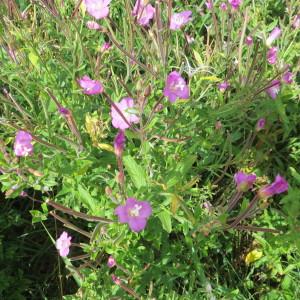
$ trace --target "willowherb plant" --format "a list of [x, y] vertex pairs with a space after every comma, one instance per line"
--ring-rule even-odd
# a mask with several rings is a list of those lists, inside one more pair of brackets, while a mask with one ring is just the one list
[[[297, 57], [299, 29], [299, 16], [294, 8], [296, 1], [291, 1], [286, 13], [281, 18], [268, 12], [268, 5], [246, 1], [205, 1], [200, 5], [194, 1], [145, 1], [83, 0], [75, 4], [71, 1], [36, 1], [25, 8], [28, 17], [16, 18], [23, 13], [15, 0], [7, 0], [1, 8], [6, 14], [1, 15], [1, 53], [3, 71], [0, 75], [1, 126], [0, 137], [2, 190], [11, 198], [24, 194], [27, 200], [39, 203], [32, 190], [42, 191], [42, 210], [33, 212], [43, 223], [49, 214], [73, 232], [72, 237], [64, 230], [56, 241], [57, 249], [81, 288], [93, 282], [86, 292], [87, 299], [116, 296], [137, 298], [180, 299], [186, 295], [193, 299], [204, 297], [226, 296], [225, 290], [212, 289], [216, 284], [210, 264], [205, 264], [209, 252], [223, 247], [220, 241], [224, 236], [235, 243], [235, 231], [272, 234], [279, 240], [282, 233], [293, 236], [298, 227], [286, 218], [284, 227], [280, 221], [271, 225], [272, 199], [288, 191], [299, 192], [299, 174], [290, 170], [291, 161], [285, 146], [287, 141], [297, 135], [299, 116], [298, 73]], [[97, 291], [96, 280], [105, 286], [101, 292]], [[272, 184], [268, 179], [279, 173]], [[88, 272], [96, 274], [92, 280]], [[111, 282], [116, 285], [111, 291]]]

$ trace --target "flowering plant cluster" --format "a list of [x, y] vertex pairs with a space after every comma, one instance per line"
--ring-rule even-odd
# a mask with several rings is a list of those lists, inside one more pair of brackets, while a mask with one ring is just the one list
[[[285, 8], [277, 1], [254, 2], [238, 0], [216, 1], [178, 1], [126, 0], [121, 3], [114, 0], [84, 0], [77, 3], [67, 0], [59, 5], [54, 1], [42, 1], [40, 6], [34, 3], [21, 12], [11, 12], [18, 4], [5, 6], [8, 19], [3, 18], [3, 28], [7, 28], [0, 54], [3, 59], [3, 71], [0, 75], [0, 124], [6, 129], [0, 131], [0, 178], [6, 198], [20, 197], [23, 204], [29, 202], [34, 222], [41, 223], [51, 237], [53, 255], [59, 256], [86, 299], [110, 298], [139, 299], [213, 299], [235, 297], [237, 291], [245, 297], [269, 297], [267, 276], [283, 277], [283, 265], [272, 268], [268, 262], [269, 243], [284, 245], [277, 261], [294, 258], [294, 246], [300, 245], [299, 230], [299, 163], [299, 70], [298, 61], [300, 18], [293, 0]], [[236, 275], [227, 276], [222, 270], [233, 269]], [[287, 280], [279, 286], [288, 285]]]

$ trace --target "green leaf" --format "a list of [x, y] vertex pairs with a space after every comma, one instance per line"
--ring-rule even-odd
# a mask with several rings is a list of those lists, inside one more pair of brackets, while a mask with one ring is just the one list
[[137, 189], [139, 189], [147, 184], [146, 175], [145, 171], [144, 171], [143, 167], [138, 164], [137, 163], [134, 158], [129, 155], [123, 157], [123, 161], [125, 168], [128, 173], [130, 177]]
[[88, 190], [83, 187], [82, 185], [78, 185], [78, 192], [77, 194], [81, 202], [94, 213], [96, 213], [97, 208], [96, 201], [90, 194]]
[[29, 59], [32, 64], [35, 68], [39, 69], [40, 65], [39, 64], [39, 58], [34, 52], [30, 52], [28, 56]]
[[170, 233], [172, 230], [172, 226], [171, 217], [170, 213], [166, 211], [163, 211], [158, 214], [158, 218], [159, 218], [162, 224], [163, 229], [167, 232]]
[[36, 210], [30, 210], [30, 214], [32, 215], [32, 224], [37, 223], [47, 220], [47, 218], [46, 214], [40, 211]]
[[190, 170], [197, 158], [197, 156], [195, 155], [188, 155], [181, 161], [179, 163], [176, 169], [176, 171], [181, 172], [179, 173], [183, 176], [182, 177], [187, 174], [188, 171]]

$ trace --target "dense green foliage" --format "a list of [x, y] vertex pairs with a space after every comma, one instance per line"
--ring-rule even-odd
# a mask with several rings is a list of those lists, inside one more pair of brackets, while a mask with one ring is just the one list
[[[173, 1], [173, 11], [192, 10], [194, 19], [179, 31], [168, 31], [168, 0], [155, 5], [161, 12], [148, 28], [139, 26], [131, 15], [133, 1], [111, 1], [110, 17], [98, 21], [102, 27], [99, 31], [87, 29], [86, 22], [92, 19], [81, 5], [77, 12], [75, 1], [5, 1], [0, 7], [0, 180], [6, 199], [1, 200], [0, 225], [0, 299], [30, 299], [40, 299], [48, 297], [74, 299], [245, 299], [300, 299], [299, 251], [300, 247], [300, 181], [299, 30], [291, 26], [299, 7], [296, 1], [243, 1], [242, 8], [234, 12], [221, 12], [218, 1], [213, 11], [207, 10], [204, 1]], [[129, 95], [135, 100], [141, 122], [126, 131], [126, 145], [122, 159], [125, 172], [125, 185], [119, 179], [119, 169], [112, 144], [118, 131], [111, 125], [109, 98], [116, 103]], [[137, 233], [131, 231], [128, 226], [118, 223], [113, 210], [129, 196], [152, 203], [153, 212], [144, 231]], [[289, 182], [289, 192], [259, 201], [251, 217], [243, 221], [243, 226], [253, 226], [259, 230], [227, 227], [244, 210], [261, 187], [273, 181], [278, 173]], [[180, 72], [190, 86], [190, 99], [170, 103], [163, 95], [166, 77], [173, 70]], [[238, 206], [228, 212], [227, 205], [237, 192], [233, 177], [240, 170], [258, 175], [253, 189], [243, 194]], [[14, 154], [13, 145], [16, 132], [22, 128], [34, 136], [34, 153], [30, 156], [17, 158]], [[73, 237], [70, 255], [62, 260], [65, 269], [57, 262], [54, 242], [63, 230], [63, 224]], [[277, 24], [283, 32], [274, 43], [279, 49], [277, 65], [268, 65], [265, 39]], [[77, 80], [86, 74], [104, 84], [105, 94], [89, 96], [83, 94]], [[277, 98], [273, 101], [265, 91], [273, 79], [281, 79], [287, 64], [295, 77], [292, 84], [282, 84]], [[36, 261], [46, 260], [49, 255], [50, 278], [56, 278], [50, 289], [41, 277]], [[39, 227], [37, 239], [24, 237], [21, 244], [14, 237], [29, 233], [36, 234], [26, 215], [30, 209], [34, 225]], [[58, 113], [56, 100], [72, 112], [72, 121]], [[109, 224], [93, 222], [86, 215], [106, 218], [117, 221]], [[9, 205], [25, 190], [29, 196], [16, 200], [24, 203], [13, 208]], [[30, 261], [28, 276], [18, 265], [22, 259]], [[266, 127], [257, 133], [255, 126], [260, 117], [266, 119]], [[111, 270], [107, 265], [109, 254], [116, 259], [118, 266]], [[231, 87], [223, 93], [218, 88], [218, 84], [226, 79]], [[68, 288], [61, 274], [73, 276], [74, 280]], [[243, 39], [247, 34], [253, 37], [254, 45], [246, 46]], [[101, 47], [106, 40], [113, 44], [109, 51], [101, 52]], [[117, 285], [111, 280], [111, 273], [121, 277], [122, 285]], [[186, 34], [194, 37], [195, 41], [189, 45]], [[38, 286], [35, 292], [30, 281], [36, 281]], [[60, 209], [55, 203], [63, 205], [68, 211]], [[86, 213], [79, 219], [75, 212]], [[278, 230], [262, 232], [259, 228]], [[159, 27], [157, 20], [162, 20], [163, 28]], [[55, 205], [45, 205], [48, 199]], [[24, 229], [21, 234], [16, 226]], [[162, 103], [161, 109], [153, 109]], [[25, 10], [26, 16], [19, 15]]]

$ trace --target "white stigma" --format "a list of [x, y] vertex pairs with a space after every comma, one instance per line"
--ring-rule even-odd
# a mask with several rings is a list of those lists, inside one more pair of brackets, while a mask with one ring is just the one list
[[135, 204], [133, 209], [130, 210], [130, 215], [136, 217], [138, 217], [140, 213], [140, 211], [142, 208], [142, 206], [137, 204]]

